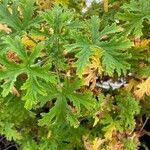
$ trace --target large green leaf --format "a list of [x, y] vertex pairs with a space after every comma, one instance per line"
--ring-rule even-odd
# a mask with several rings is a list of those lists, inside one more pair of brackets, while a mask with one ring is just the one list
[[116, 17], [117, 18], [118, 18], [123, 21], [125, 21], [125, 32], [126, 30], [127, 34], [130, 34], [132, 31], [133, 33], [136, 37], [139, 37], [143, 35], [142, 30], [143, 26], [143, 22], [145, 19], [149, 21], [150, 21], [150, 13], [149, 9], [150, 4], [150, 0], [131, 0], [130, 4], [124, 4], [122, 8], [123, 8], [124, 12], [122, 13], [119, 12]]
[[[42, 126], [44, 125], [51, 126], [51, 125], [59, 122], [62, 123], [67, 119], [67, 120], [70, 124], [71, 125], [75, 127], [78, 127], [79, 123], [77, 119], [77, 114], [72, 112], [71, 107], [73, 107], [74, 106], [78, 113], [79, 112], [80, 112], [83, 107], [89, 110], [93, 108], [95, 103], [92, 97], [91, 93], [80, 93], [76, 91], [76, 90], [80, 88], [81, 84], [80, 81], [77, 80], [73, 82], [71, 82], [67, 79], [64, 84], [64, 85], [61, 89], [57, 89], [55, 92], [51, 93], [51, 95], [55, 95], [53, 98], [57, 99], [56, 100], [55, 104], [50, 110], [48, 113], [42, 114], [43, 118], [39, 120], [39, 125]], [[68, 102], [73, 102], [73, 106], [69, 105]]]
[[122, 37], [118, 39], [115, 37], [116, 38], [112, 38], [109, 42], [101, 42], [99, 43], [101, 48], [102, 48], [103, 54], [102, 59], [102, 63], [106, 69], [105, 72], [111, 76], [113, 75], [115, 71], [117, 72], [119, 76], [123, 73], [125, 75], [130, 68], [130, 64], [128, 62], [129, 58], [131, 58], [131, 55], [126, 52], [122, 51], [129, 48], [132, 46], [132, 43], [128, 40], [123, 37]]
[[34, 15], [35, 7], [34, 8], [35, 1], [33, 0], [32, 1], [28, 0], [25, 1], [13, 0], [11, 6], [9, 2], [9, 0], [4, 0], [4, 2], [0, 2], [0, 22], [7, 24], [8, 26], [12, 28], [13, 31], [17, 32], [17, 34], [21, 34], [23, 32], [21, 31], [26, 31], [28, 28], [33, 26], [39, 22], [40, 21], [39, 17], [35, 17]]
[[[90, 64], [90, 60], [91, 56], [97, 55], [102, 62], [101, 62], [105, 71], [104, 72], [109, 75], [112, 76], [116, 70], [119, 76], [124, 73], [124, 76], [129, 68], [130, 70], [130, 66], [128, 62], [128, 61], [131, 56], [131, 55], [126, 52], [127, 49], [131, 47], [134, 44], [127, 39], [128, 38], [121, 37], [116, 33], [120, 31], [119, 27], [116, 26], [116, 24], [109, 25], [100, 31], [100, 19], [96, 16], [92, 16], [90, 20], [86, 22], [85, 26], [85, 30], [87, 31], [87, 33], [83, 35], [76, 33], [72, 36], [76, 41], [75, 43], [69, 44], [65, 46], [65, 47], [68, 52], [72, 52], [76, 53], [75, 56], [77, 59], [76, 63], [75, 61], [75, 66], [77, 69], [77, 75], [82, 78], [82, 75], [86, 67]], [[103, 41], [103, 37], [107, 37], [105, 41]], [[98, 56], [97, 53], [101, 54], [103, 54]], [[114, 34], [115, 34], [117, 35], [115, 37]], [[112, 37], [113, 34], [114, 37]]]
[[[0, 55], [0, 62], [3, 66], [3, 68], [1, 71], [0, 76], [0, 80], [4, 80], [4, 82], [1, 87], [3, 88], [2, 94], [5, 98], [12, 90], [13, 86], [14, 86], [18, 76], [22, 74], [26, 74], [28, 78], [25, 82], [21, 88], [22, 90], [26, 90], [26, 95], [22, 96], [25, 101], [25, 108], [30, 109], [39, 102], [38, 96], [40, 95], [45, 96], [47, 95], [46, 91], [43, 85], [42, 86], [42, 82], [45, 82], [56, 83], [56, 76], [50, 73], [49, 68], [50, 67], [45, 66], [41, 66], [39, 63], [35, 64], [35, 59], [40, 55], [43, 48], [42, 44], [39, 44], [33, 49], [31, 54], [28, 54], [26, 48], [25, 50], [25, 46], [21, 43], [20, 39], [16, 38], [13, 39], [9, 37], [8, 37], [6, 38], [5, 39], [5, 43], [7, 47], [4, 54]], [[21, 59], [20, 63], [16, 63], [16, 62], [12, 60], [8, 60], [8, 58], [6, 58], [5, 53], [8, 51], [6, 50], [10, 50], [16, 53], [19, 59], [20, 58]]]

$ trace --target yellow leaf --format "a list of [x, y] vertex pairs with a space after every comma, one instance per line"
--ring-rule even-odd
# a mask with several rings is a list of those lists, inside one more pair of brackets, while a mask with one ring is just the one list
[[49, 129], [47, 136], [47, 138], [50, 138], [52, 134], [50, 130]]
[[105, 140], [100, 138], [95, 138], [93, 142], [93, 149], [91, 150], [99, 150], [101, 145], [105, 142]]
[[94, 89], [96, 82], [96, 77], [98, 73], [99, 75], [102, 74], [103, 69], [101, 64], [100, 59], [102, 55], [99, 50], [100, 49], [93, 49], [95, 55], [94, 55], [90, 58], [91, 60], [91, 64], [87, 67], [83, 73], [83, 75], [86, 75], [84, 79], [84, 85], [85, 85], [89, 86], [90, 84], [91, 82], [91, 84], [90, 88], [93, 89]]
[[93, 127], [95, 127], [99, 121], [99, 118], [97, 116], [93, 119], [95, 119], [94, 122]]
[[116, 129], [115, 123], [111, 123], [111, 124], [107, 126], [107, 129], [104, 135], [105, 138], [109, 140], [113, 139], [112, 138], [113, 131], [117, 130]]
[[144, 40], [137, 39], [139, 40], [135, 40], [135, 48], [139, 49], [148, 48], [150, 43], [150, 39], [142, 39]]
[[31, 36], [31, 38], [27, 37], [29, 36], [24, 36], [22, 39], [22, 41], [25, 45], [27, 47], [30, 49], [36, 46], [36, 42], [42, 41], [46, 38], [43, 36]]
[[57, 4], [60, 4], [64, 6], [67, 6], [69, 4], [69, 0], [55, 0], [56, 5]]
[[103, 70], [99, 57], [100, 56], [94, 56], [90, 59], [92, 59], [91, 62], [91, 63], [90, 67], [96, 69], [94, 70], [98, 70], [98, 73], [101, 74]]
[[133, 90], [134, 92], [138, 83], [136, 80], [132, 79], [131, 79], [127, 86], [126, 85], [125, 89], [127, 92], [131, 92]]
[[54, 2], [54, 0], [39, 0], [37, 1], [37, 5], [38, 5], [40, 10], [50, 9], [52, 6]]
[[138, 90], [135, 91], [135, 96], [139, 97], [137, 98], [141, 98], [145, 95], [143, 94], [148, 94], [146, 95], [150, 96], [150, 77], [142, 83], [137, 86]]

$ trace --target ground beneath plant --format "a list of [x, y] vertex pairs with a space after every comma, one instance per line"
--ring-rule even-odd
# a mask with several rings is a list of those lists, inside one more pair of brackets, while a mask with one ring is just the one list
[[15, 142], [11, 141], [8, 141], [4, 136], [0, 136], [0, 150], [19, 150], [18, 146]]
[[[5, 137], [0, 135], [0, 150], [19, 150], [19, 146], [13, 141], [8, 141]], [[146, 144], [146, 147], [150, 150], [150, 136], [145, 134], [146, 135], [144, 135], [140, 138], [140, 142], [144, 144], [145, 146]], [[149, 119], [145, 127], [143, 128], [147, 131], [150, 132], [150, 119]], [[139, 150], [147, 150], [142, 146], [141, 147], [140, 145]]]

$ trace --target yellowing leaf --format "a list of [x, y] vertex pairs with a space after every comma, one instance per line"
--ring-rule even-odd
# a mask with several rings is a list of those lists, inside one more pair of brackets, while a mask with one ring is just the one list
[[93, 127], [95, 127], [99, 121], [99, 118], [97, 116], [93, 119], [95, 119], [94, 122]]
[[150, 43], [150, 39], [146, 39], [140, 40], [141, 39], [136, 39], [135, 42], [135, 48], [139, 49], [148, 48]]
[[93, 149], [91, 150], [99, 150], [101, 145], [105, 142], [105, 140], [100, 138], [98, 139], [99, 138], [95, 138], [93, 141]]
[[94, 89], [96, 82], [96, 74], [95, 70], [93, 70], [89, 69], [88, 72], [88, 74], [86, 78], [84, 78], [84, 85], [90, 86], [88, 85], [91, 83], [92, 83], [90, 87], [92, 88], [90, 89]]
[[100, 60], [101, 55], [99, 51], [99, 49], [93, 49], [93, 50], [95, 54], [94, 56], [91, 56], [91, 64], [87, 67], [83, 73], [83, 75], [87, 75], [84, 79], [84, 85], [85, 85], [89, 86], [90, 84], [91, 82], [91, 84], [90, 88], [93, 89], [94, 89], [96, 82], [96, 78], [97, 74], [101, 74], [103, 70]]
[[131, 79], [127, 86], [126, 85], [125, 89], [127, 92], [131, 92], [133, 90], [134, 92], [138, 83], [136, 80], [132, 79]]
[[12, 89], [12, 94], [18, 97], [20, 97], [20, 93], [19, 92], [15, 86], [13, 86]]
[[54, 0], [38, 0], [37, 3], [37, 4], [41, 10], [45, 9], [43, 10], [51, 8], [54, 2]]
[[150, 96], [150, 76], [147, 80], [137, 86], [138, 90], [135, 91], [135, 95], [139, 98], [141, 98], [145, 95], [143, 94], [148, 94], [146, 95]]
[[54, 4], [59, 5], [60, 4], [64, 6], [67, 6], [69, 4], [69, 0], [39, 0], [37, 1], [37, 5], [38, 5], [40, 10], [50, 9]]
[[107, 129], [104, 135], [106, 139], [107, 139], [111, 140], [112, 138], [113, 131], [117, 130], [116, 129], [115, 123], [112, 123], [105, 128]]
[[69, 4], [69, 0], [55, 0], [55, 3], [58, 4], [64, 5], [64, 6]]
[[89, 137], [84, 135], [82, 138], [84, 143], [84, 149], [87, 150], [100, 150], [100, 146], [105, 142], [105, 139], [97, 138], [97, 137], [92, 141], [91, 141], [87, 138]]
[[43, 36], [31, 36], [31, 38], [27, 37], [29, 36], [24, 36], [22, 39], [22, 41], [26, 47], [30, 49], [33, 48], [37, 45], [36, 42], [42, 41], [46, 38]]
[[93, 68], [98, 71], [98, 74], [101, 74], [103, 70], [99, 57], [100, 56], [93, 56], [92, 59], [91, 63], [92, 62], [90, 66], [92, 67], [90, 68]]

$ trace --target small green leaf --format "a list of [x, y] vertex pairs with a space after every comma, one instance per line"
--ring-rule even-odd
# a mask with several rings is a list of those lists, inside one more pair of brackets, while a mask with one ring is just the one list
[[76, 56], [78, 59], [75, 64], [75, 67], [77, 67], [77, 75], [81, 78], [82, 77], [82, 73], [83, 73], [85, 68], [90, 64], [90, 60], [89, 59], [91, 55], [90, 47], [88, 45], [84, 47]]
[[6, 81], [1, 87], [3, 88], [3, 89], [2, 93], [1, 93], [3, 97], [6, 97], [12, 89], [16, 80], [16, 79], [18, 75], [16, 73], [15, 76], [12, 76], [11, 80]]
[[25, 103], [25, 108], [30, 110], [33, 106], [37, 104], [38, 100], [38, 94], [43, 95], [41, 96], [46, 96], [47, 94], [45, 90], [42, 85], [41, 86], [39, 82], [38, 82], [36, 77], [30, 74], [28, 77], [27, 81], [23, 84], [21, 88], [22, 90], [26, 90], [26, 93], [24, 97], [23, 96], [23, 100], [27, 101]]
[[127, 96], [125, 97], [118, 96], [117, 99], [117, 104], [120, 110], [120, 114], [119, 115], [120, 121], [123, 127], [126, 129], [134, 130], [135, 126], [135, 118], [134, 120], [135, 115], [139, 114], [140, 110], [139, 101], [135, 99], [129, 95], [125, 95]]

